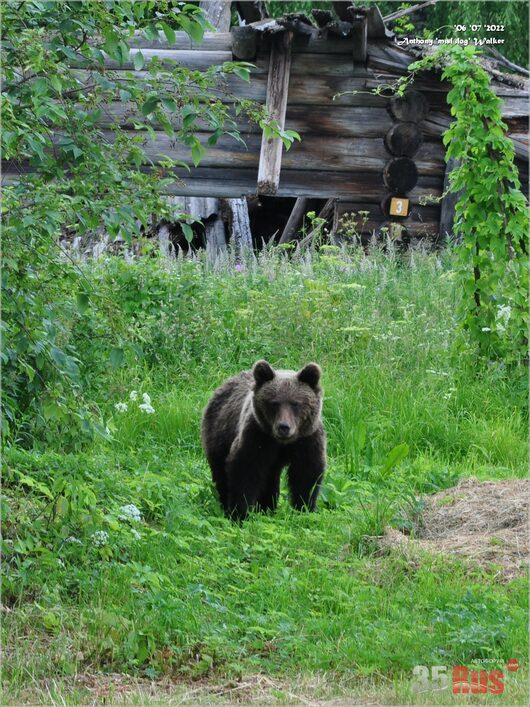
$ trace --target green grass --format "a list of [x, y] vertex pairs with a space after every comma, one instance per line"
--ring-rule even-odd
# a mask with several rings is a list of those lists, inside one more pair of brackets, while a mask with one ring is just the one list
[[[371, 696], [385, 703], [442, 704], [440, 695], [418, 696], [410, 688], [413, 666], [467, 664], [486, 658], [501, 666], [514, 656], [524, 665], [518, 675], [508, 675], [505, 697], [488, 696], [490, 703], [524, 704], [527, 645], [527, 583], [524, 577], [501, 585], [490, 570], [449, 557], [378, 555], [372, 536], [417, 511], [416, 496], [446, 488], [465, 476], [498, 479], [526, 477], [526, 374], [495, 363], [476, 366], [469, 350], [454, 354], [456, 292], [450, 255], [413, 253], [409, 256], [344, 254], [330, 249], [325, 256], [293, 262], [266, 254], [239, 273], [229, 264], [213, 272], [200, 261], [168, 265], [150, 259], [132, 265], [113, 259], [87, 271], [101, 302], [113, 302], [112, 308], [95, 308], [72, 322], [71, 335], [81, 350], [92, 398], [105, 417], [111, 436], [76, 445], [50, 422], [47, 443], [36, 441], [32, 449], [6, 448], [4, 479], [4, 553], [10, 568], [3, 585], [5, 700], [61, 703], [66, 697], [87, 702], [89, 694], [74, 686], [74, 676], [90, 671], [120, 672], [173, 684], [173, 699], [161, 689], [157, 699], [179, 703], [198, 682], [197, 700], [232, 701], [235, 694], [209, 687], [259, 674], [269, 676], [276, 687], [249, 696], [256, 701], [292, 702], [297, 694], [312, 698]], [[296, 368], [313, 359], [323, 367], [324, 415], [329, 444], [329, 467], [318, 513], [309, 515], [292, 512], [283, 496], [276, 516], [254, 515], [240, 527], [222, 517], [200, 446], [200, 413], [210, 394], [226, 377], [248, 367], [258, 358], [267, 358], [273, 366]], [[112, 369], [104, 336], [110, 331], [124, 344], [125, 364]], [[385, 459], [395, 445], [408, 445], [408, 456], [386, 475], [380, 473]], [[143, 514], [141, 524], [120, 519], [122, 505], [135, 504]], [[151, 416], [137, 409], [143, 393], [149, 393], [155, 412]], [[154, 700], [137, 688], [127, 695], [130, 703]], [[108, 543], [96, 547], [93, 533], [108, 532]], [[114, 410], [117, 402], [128, 402], [127, 413]], [[130, 401], [131, 390], [139, 391], [139, 401]]]

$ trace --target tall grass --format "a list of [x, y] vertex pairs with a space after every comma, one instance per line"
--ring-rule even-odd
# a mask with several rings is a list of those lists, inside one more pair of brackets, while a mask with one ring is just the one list
[[[327, 248], [319, 255], [260, 254], [239, 264], [231, 256], [214, 267], [201, 257], [174, 262], [109, 260], [84, 266], [101, 301], [113, 302], [112, 321], [97, 308], [72, 326], [94, 402], [104, 415], [111, 436], [91, 441], [82, 452], [70, 453], [59, 435], [51, 445], [29, 451], [6, 450], [7, 551], [18, 557], [3, 592], [6, 605], [5, 639], [11, 646], [4, 669], [10, 698], [19, 698], [30, 680], [34, 700], [45, 677], [67, 682], [69, 675], [93, 669], [124, 671], [153, 678], [221, 680], [261, 672], [287, 681], [301, 675], [323, 675], [339, 682], [350, 676], [384, 685], [388, 679], [397, 681], [393, 699], [403, 701], [413, 665], [450, 665], [487, 657], [498, 662], [526, 656], [526, 590], [524, 578], [502, 586], [488, 570], [450, 558], [423, 556], [415, 561], [376, 554], [370, 540], [414, 505], [416, 495], [445, 488], [468, 474], [492, 479], [526, 476], [525, 373], [495, 363], [478, 366], [465, 348], [454, 352], [456, 298], [449, 253], [371, 253]], [[329, 443], [329, 466], [317, 514], [293, 513], [283, 497], [277, 515], [253, 515], [240, 527], [222, 517], [200, 446], [200, 415], [209, 395], [225, 378], [251, 366], [257, 358], [267, 358], [273, 366], [296, 369], [312, 359], [322, 365], [325, 394], [324, 417]], [[16, 555], [16, 542], [37, 532], [45, 503], [35, 482], [47, 484], [61, 475], [94, 492], [101, 526], [90, 526], [91, 508], [63, 518], [62, 539], [50, 556], [31, 550]], [[109, 364], [109, 347], [124, 345], [125, 365], [115, 370]], [[120, 508], [135, 503], [143, 517], [137, 525], [120, 518]], [[392, 467], [384, 464], [396, 447], [409, 453]], [[144, 393], [149, 394], [154, 414], [138, 409]], [[104, 547], [93, 540], [97, 529], [109, 533]], [[13, 482], [15, 471], [25, 474], [24, 492]], [[109, 330], [122, 339], [108, 342]]]

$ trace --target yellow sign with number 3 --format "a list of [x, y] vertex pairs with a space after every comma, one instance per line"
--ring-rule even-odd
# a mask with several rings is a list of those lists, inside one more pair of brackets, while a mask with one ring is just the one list
[[390, 215], [395, 216], [399, 216], [404, 217], [408, 216], [409, 208], [409, 199], [403, 198], [398, 198], [392, 197], [390, 205]]

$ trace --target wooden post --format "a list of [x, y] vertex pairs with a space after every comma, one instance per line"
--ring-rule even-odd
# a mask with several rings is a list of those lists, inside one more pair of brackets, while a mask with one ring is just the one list
[[353, 51], [353, 61], [365, 64], [367, 60], [368, 50], [367, 40], [368, 36], [367, 28], [368, 26], [366, 15], [354, 15], [352, 23]]
[[350, 13], [349, 8], [352, 3], [348, 1], [343, 0], [337, 1], [332, 2], [333, 7], [336, 13], [340, 20], [346, 21], [350, 21]]
[[205, 244], [207, 253], [208, 261], [214, 262], [221, 253], [226, 251], [226, 241], [224, 223], [220, 215], [211, 220], [206, 221], [205, 226]]
[[[275, 119], [280, 128], [284, 129], [290, 73], [292, 32], [284, 32], [273, 37], [268, 78], [266, 106], [271, 117]], [[258, 176], [257, 192], [261, 194], [270, 195], [276, 194], [279, 186], [283, 143], [279, 137], [266, 139], [263, 135], [261, 146]]]
[[298, 197], [281, 236], [278, 244], [286, 243], [293, 240], [294, 235], [302, 220], [307, 206], [307, 197]]
[[252, 250], [252, 240], [247, 202], [245, 197], [241, 198], [228, 200], [229, 207], [231, 211], [232, 237], [232, 244], [237, 254], [242, 253], [245, 249]]
[[367, 32], [369, 38], [385, 38], [393, 34], [387, 30], [380, 11], [377, 6], [372, 6], [368, 9], [367, 16]]
[[231, 12], [231, 2], [224, 0], [201, 0], [200, 7], [204, 12], [207, 20], [220, 32], [228, 32], [230, 28]]
[[441, 200], [440, 224], [439, 233], [440, 238], [445, 239], [453, 236], [453, 232], [455, 211], [455, 207], [456, 203], [462, 194], [462, 191], [456, 192], [450, 192], [446, 193], [449, 188], [449, 179], [451, 172], [459, 166], [459, 161], [454, 158], [450, 158], [447, 163], [445, 172], [443, 190], [443, 194], [447, 194]]

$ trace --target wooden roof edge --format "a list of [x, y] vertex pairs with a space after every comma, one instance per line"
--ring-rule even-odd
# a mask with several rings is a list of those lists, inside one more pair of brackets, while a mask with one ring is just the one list
[[[494, 57], [483, 54], [480, 57], [480, 62], [485, 71], [491, 76], [494, 81], [512, 86], [523, 90], [527, 92], [530, 90], [530, 75], [515, 71], [515, 69], [521, 69], [521, 67], [517, 67], [507, 60], [503, 61]], [[409, 54], [413, 60], [418, 60], [427, 55], [434, 49], [431, 46], [421, 47], [406, 48], [393, 42], [394, 48], [398, 48], [402, 51]], [[508, 73], [497, 67], [509, 64], [514, 68], [513, 73]]]

